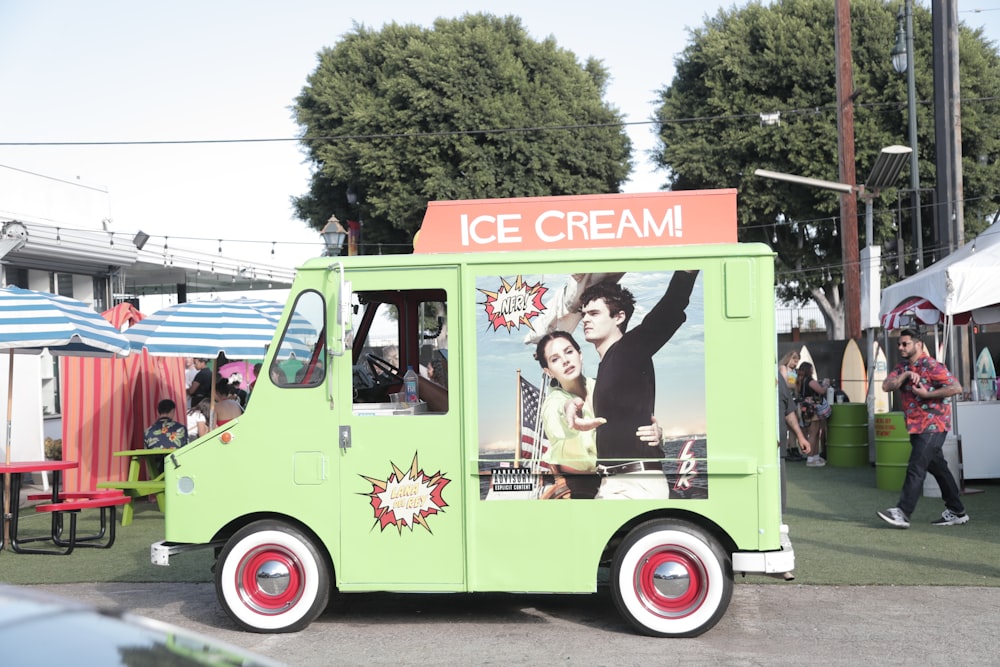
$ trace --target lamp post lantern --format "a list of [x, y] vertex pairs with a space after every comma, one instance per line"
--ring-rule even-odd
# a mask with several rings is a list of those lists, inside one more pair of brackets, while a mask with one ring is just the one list
[[335, 215], [332, 215], [327, 223], [321, 231], [321, 235], [325, 245], [324, 256], [337, 256], [341, 254], [342, 247], [347, 234], [341, 225]]
[[905, 0], [904, 5], [897, 17], [898, 23], [895, 43], [891, 52], [891, 57], [894, 69], [899, 73], [907, 73], [907, 83], [909, 141], [911, 150], [910, 159], [910, 178], [916, 251], [915, 271], [920, 271], [923, 267], [923, 247], [918, 156], [916, 110], [915, 76], [912, 16], [912, 0]]

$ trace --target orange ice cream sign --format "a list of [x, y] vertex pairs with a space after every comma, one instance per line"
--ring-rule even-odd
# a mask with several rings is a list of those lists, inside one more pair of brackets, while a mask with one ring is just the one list
[[430, 202], [420, 230], [414, 238], [414, 252], [421, 253], [594, 248], [683, 245], [713, 243], [733, 243], [737, 242], [736, 189], [664, 192], [640, 194], [612, 194]]

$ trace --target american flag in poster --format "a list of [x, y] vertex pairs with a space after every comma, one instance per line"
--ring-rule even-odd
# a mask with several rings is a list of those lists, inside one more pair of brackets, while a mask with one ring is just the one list
[[520, 375], [520, 382], [521, 447], [520, 456], [525, 459], [540, 461], [542, 455], [548, 448], [549, 444], [541, 427], [539, 414], [541, 395], [540, 389]]

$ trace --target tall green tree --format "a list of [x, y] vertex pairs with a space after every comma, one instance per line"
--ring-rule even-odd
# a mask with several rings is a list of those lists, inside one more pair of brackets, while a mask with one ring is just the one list
[[[302, 128], [302, 143], [314, 169], [309, 192], [293, 200], [298, 217], [320, 230], [333, 213], [341, 220], [363, 218], [364, 252], [409, 252], [413, 233], [419, 229], [428, 201], [570, 194], [619, 191], [631, 168], [631, 146], [618, 111], [603, 100], [609, 73], [594, 58], [581, 65], [573, 53], [558, 47], [554, 39], [532, 40], [516, 17], [469, 14], [457, 19], [438, 19], [431, 28], [390, 23], [377, 32], [357, 25], [334, 46], [319, 53], [319, 64], [294, 104], [295, 117]], [[347, 204], [347, 191], [356, 193], [360, 209]]]
[[[674, 190], [733, 187], [738, 189], [739, 240], [766, 242], [777, 252], [778, 296], [800, 304], [814, 298], [823, 312], [830, 335], [843, 331], [842, 258], [838, 193], [753, 176], [757, 167], [838, 182], [834, 0], [781, 0], [720, 11], [691, 33], [689, 43], [677, 61], [676, 76], [661, 92], [656, 114], [660, 141], [655, 161], [669, 173], [669, 187]], [[882, 146], [909, 143], [906, 78], [893, 70], [890, 55], [895, 39], [900, 1], [852, 0], [851, 8], [856, 170], [859, 183], [867, 176]], [[959, 45], [966, 238], [970, 238], [983, 229], [1000, 204], [1000, 62], [995, 45], [963, 26]], [[922, 188], [932, 188], [936, 178], [933, 105], [932, 18], [928, 9], [914, 5], [914, 27], [919, 169]], [[875, 244], [904, 239], [907, 257], [895, 258], [887, 251], [890, 270], [900, 261], [912, 270], [914, 239], [909, 195], [889, 190], [873, 203]], [[923, 199], [924, 247], [932, 252], [930, 194]], [[900, 188], [909, 188], [909, 166], [899, 177]], [[865, 224], [862, 216], [858, 228], [863, 235]]]

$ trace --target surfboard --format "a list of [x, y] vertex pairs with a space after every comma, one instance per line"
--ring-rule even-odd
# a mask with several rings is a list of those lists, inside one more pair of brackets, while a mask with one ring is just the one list
[[806, 362], [813, 366], [814, 373], [814, 377], [817, 377], [817, 373], [814, 362], [808, 349], [804, 344], [799, 351], [800, 357], [799, 364]]
[[996, 371], [992, 356], [988, 347], [984, 347], [979, 354], [976, 363], [976, 377], [979, 400], [994, 400], [996, 397]]
[[873, 412], [878, 413], [889, 412], [889, 393], [882, 389], [882, 384], [887, 376], [888, 371], [886, 354], [879, 342], [875, 340], [874, 347], [874, 358], [875, 362], [873, 375], [874, 395], [874, 399]]
[[851, 339], [847, 342], [842, 359], [840, 373], [840, 386], [852, 402], [865, 402], [867, 389], [867, 372], [860, 348], [855, 340]]

